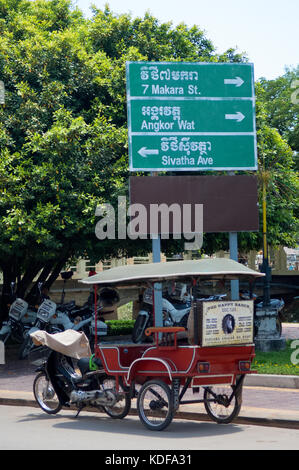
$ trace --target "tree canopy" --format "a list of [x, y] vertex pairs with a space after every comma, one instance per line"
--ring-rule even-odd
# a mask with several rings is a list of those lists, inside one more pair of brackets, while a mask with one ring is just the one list
[[299, 114], [299, 64], [297, 67], [287, 69], [284, 75], [272, 80], [260, 79], [260, 84], [262, 85], [263, 91], [260, 98], [263, 102], [266, 109], [267, 121], [270, 126], [276, 128], [279, 133], [288, 143], [293, 150], [298, 153], [299, 151], [299, 122], [298, 118]]

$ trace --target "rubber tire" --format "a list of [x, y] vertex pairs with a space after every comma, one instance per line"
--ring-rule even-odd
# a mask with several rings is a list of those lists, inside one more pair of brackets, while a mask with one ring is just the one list
[[148, 317], [147, 317], [143, 315], [139, 315], [136, 320], [133, 328], [132, 335], [132, 339], [133, 343], [141, 343], [145, 338], [145, 332], [144, 334], [148, 321]]
[[[168, 385], [164, 381], [154, 379], [149, 381], [145, 382], [139, 391], [137, 401], [137, 407], [138, 413], [140, 420], [145, 427], [152, 431], [159, 431], [163, 430], [171, 424], [174, 414], [174, 409], [172, 395], [171, 391]], [[168, 413], [164, 421], [159, 425], [154, 425], [149, 422], [145, 417], [143, 411], [142, 402], [143, 396], [148, 388], [152, 388], [150, 387], [154, 385], [159, 385], [165, 392], [167, 396], [168, 402]]]
[[51, 415], [56, 414], [62, 409], [62, 405], [59, 403], [58, 402], [58, 406], [52, 410], [50, 409], [48, 409], [42, 406], [37, 397], [36, 386], [37, 382], [43, 375], [46, 379], [47, 377], [45, 372], [40, 372], [35, 378], [33, 384], [33, 391], [35, 399], [38, 404], [43, 411]]
[[237, 398], [235, 396], [233, 399], [235, 402], [233, 410], [230, 415], [229, 415], [225, 418], [216, 417], [211, 410], [209, 406], [209, 402], [206, 401], [208, 397], [208, 393], [209, 393], [207, 389], [205, 389], [203, 399], [204, 397], [204, 405], [207, 413], [212, 420], [219, 424], [228, 424], [234, 420], [238, 415], [240, 411], [241, 407], [241, 403], [239, 403]]

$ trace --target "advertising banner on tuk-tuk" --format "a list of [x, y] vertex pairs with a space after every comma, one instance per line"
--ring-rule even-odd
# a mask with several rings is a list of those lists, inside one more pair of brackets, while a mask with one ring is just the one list
[[201, 346], [217, 346], [252, 343], [253, 341], [253, 331], [254, 321], [253, 300], [246, 301], [230, 301], [226, 302], [220, 301], [216, 301], [200, 302], [201, 306], [201, 311], [199, 316], [200, 336], [200, 342]]

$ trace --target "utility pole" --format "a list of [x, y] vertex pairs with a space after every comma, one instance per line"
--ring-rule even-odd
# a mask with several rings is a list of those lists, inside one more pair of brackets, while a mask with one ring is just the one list
[[[238, 262], [238, 233], [236, 232], [229, 232], [229, 243], [230, 259], [231, 259]], [[232, 280], [231, 283], [231, 300], [239, 300], [239, 280]], [[236, 172], [228, 172], [229, 176], [234, 176]]]
[[[230, 259], [232, 259], [238, 262], [238, 236], [237, 232], [229, 232], [229, 241]], [[231, 283], [231, 300], [239, 300], [239, 280], [232, 280]]]
[[266, 307], [270, 305], [270, 290], [271, 272], [271, 268], [269, 265], [269, 259], [267, 239], [267, 207], [266, 200], [267, 196], [266, 185], [266, 176], [264, 172], [262, 176], [263, 204], [263, 257], [262, 270], [265, 274], [264, 283], [264, 291], [263, 306]]
[[[163, 326], [163, 321], [162, 302], [163, 304], [162, 295], [162, 283], [154, 283], [154, 322], [155, 322], [154, 326], [159, 327]], [[152, 234], [152, 247], [153, 263], [157, 263], [161, 262], [161, 238], [159, 234]], [[152, 172], [151, 175], [153, 176], [157, 176], [159, 172]]]

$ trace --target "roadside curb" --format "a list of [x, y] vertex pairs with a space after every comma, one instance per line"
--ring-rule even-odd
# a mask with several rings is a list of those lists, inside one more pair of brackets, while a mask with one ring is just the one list
[[254, 386], [267, 387], [280, 388], [299, 389], [299, 376], [289, 375], [283, 375], [251, 374], [247, 374], [244, 383], [245, 386]]

